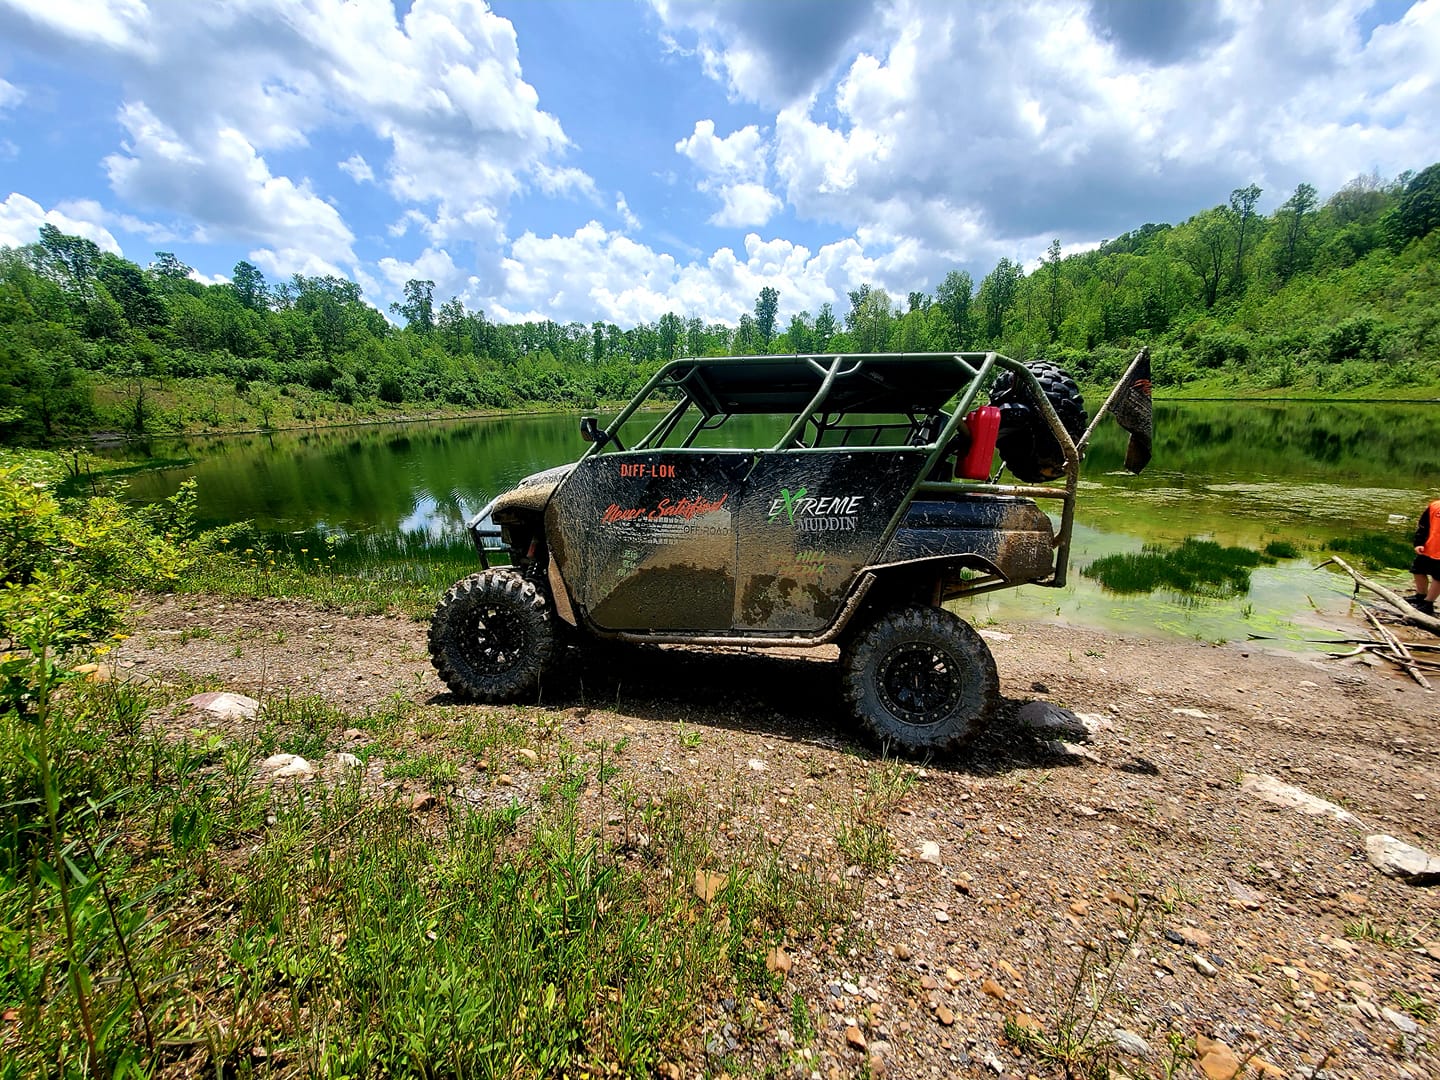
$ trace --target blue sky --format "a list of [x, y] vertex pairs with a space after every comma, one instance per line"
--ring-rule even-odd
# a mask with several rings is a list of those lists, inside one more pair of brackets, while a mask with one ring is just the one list
[[766, 285], [780, 290], [781, 318], [831, 302], [843, 313], [846, 291], [868, 281], [900, 299], [960, 268], [979, 280], [1004, 256], [1032, 264], [1055, 237], [1072, 253], [1148, 221], [1178, 221], [1253, 182], [1270, 210], [1306, 181], [1326, 196], [1361, 173], [1386, 179], [1440, 160], [1440, 0], [1152, 0], [788, 0], [778, 3], [683, 0], [302, 0], [0, 0], [0, 245], [31, 243], [46, 220], [145, 265], [157, 250], [174, 251], [206, 281], [223, 280], [245, 258], [276, 282], [296, 273], [348, 276], [384, 311], [410, 277], [433, 279], [437, 301], [455, 296], [499, 319], [653, 321], [666, 311], [734, 323]]

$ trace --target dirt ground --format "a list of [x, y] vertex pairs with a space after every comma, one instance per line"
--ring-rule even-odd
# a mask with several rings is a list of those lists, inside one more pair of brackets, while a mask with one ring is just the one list
[[[1440, 892], [1383, 875], [1366, 859], [1366, 837], [1386, 833], [1431, 852], [1440, 851], [1440, 699], [1390, 668], [1179, 640], [1150, 640], [1045, 624], [985, 627], [999, 669], [1005, 706], [993, 730], [956, 761], [919, 763], [883, 825], [895, 852], [882, 866], [843, 872], [863, 892], [853, 933], [789, 945], [785, 995], [763, 1023], [739, 1023], [736, 1002], [716, 1002], [688, 1068], [748, 1061], [757, 1074], [932, 1076], [1061, 1075], [1063, 1063], [1045, 1059], [1067, 1030], [1112, 1050], [1112, 1063], [1139, 1075], [1233, 1075], [1237, 1066], [1282, 1077], [1440, 1077]], [[645, 648], [620, 651], [567, 673], [525, 717], [539, 718], [532, 754], [514, 764], [506, 797], [527, 798], [560, 739], [577, 748], [623, 741], [620, 778], [642, 795], [687, 787], [711, 804], [722, 835], [767, 842], [799, 860], [837, 851], [837, 834], [885, 768], [844, 719], [833, 661], [795, 654]], [[454, 702], [427, 663], [424, 624], [395, 617], [349, 617], [296, 602], [154, 598], [115, 658], [123, 674], [253, 695], [314, 694], [358, 714], [399, 697], [456, 718], [481, 707]], [[1016, 715], [1031, 701], [1082, 713], [1097, 730], [1089, 744], [1060, 744], [1023, 726]], [[1269, 776], [1344, 807], [1358, 822], [1296, 812], [1261, 800], [1242, 782], [1248, 773]], [[817, 1032], [807, 1043], [792, 1014], [793, 994], [804, 999]]]

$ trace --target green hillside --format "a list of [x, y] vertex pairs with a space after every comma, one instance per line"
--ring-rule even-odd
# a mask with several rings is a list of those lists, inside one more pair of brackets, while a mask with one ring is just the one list
[[930, 293], [912, 292], [901, 301], [868, 284], [847, 294], [843, 316], [830, 304], [779, 323], [780, 293], [766, 287], [737, 328], [706, 321], [704, 312], [667, 313], [656, 322], [624, 329], [606, 322], [498, 324], [454, 298], [437, 304], [432, 281], [411, 280], [391, 321], [363, 300], [358, 284], [334, 277], [296, 277], [274, 284], [249, 262], [238, 263], [229, 284], [201, 285], [173, 255], [161, 251], [146, 269], [46, 225], [33, 245], [0, 250], [0, 442], [34, 444], [105, 430], [135, 434], [284, 426], [436, 412], [585, 405], [627, 397], [661, 361], [687, 354], [998, 349], [1021, 359], [1052, 358], [1089, 383], [1113, 378], [1141, 343], [1152, 347], [1156, 391], [1163, 396], [1440, 398], [1440, 168], [1440, 164], [1388, 181], [1361, 175], [1321, 203], [1314, 188], [1304, 183], [1270, 216], [1255, 211], [1264, 192], [1252, 185], [1179, 224], [1145, 224], [1090, 251], [1063, 257], [1057, 240], [1032, 273], [1006, 258], [977, 284], [965, 271], [951, 271]]

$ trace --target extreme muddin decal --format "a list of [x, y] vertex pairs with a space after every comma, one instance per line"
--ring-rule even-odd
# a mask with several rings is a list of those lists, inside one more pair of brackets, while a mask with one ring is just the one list
[[853, 531], [857, 525], [865, 497], [857, 495], [829, 496], [810, 495], [805, 487], [792, 491], [784, 487], [770, 505], [769, 523], [788, 524], [799, 532]]

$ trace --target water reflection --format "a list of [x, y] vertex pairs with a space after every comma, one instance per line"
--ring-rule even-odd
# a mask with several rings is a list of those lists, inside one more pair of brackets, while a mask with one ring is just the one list
[[[1095, 434], [1082, 478], [1070, 582], [1063, 590], [1027, 589], [973, 600], [973, 617], [1051, 617], [1124, 628], [1161, 629], [1209, 639], [1243, 639], [1252, 632], [1297, 641], [1347, 605], [1352, 583], [1310, 570], [1331, 538], [1383, 533], [1403, 539], [1440, 478], [1440, 412], [1430, 404], [1226, 403], [1158, 404], [1152, 469], [1137, 478], [1123, 471], [1125, 434], [1108, 422]], [[199, 481], [199, 517], [206, 526], [250, 519], [259, 530], [278, 533], [314, 529], [404, 539], [406, 545], [454, 541], [467, 517], [523, 476], [576, 458], [585, 448], [574, 416], [552, 415], [329, 429], [231, 437], [163, 440], [107, 451], [111, 456], [160, 458], [170, 464], [130, 478], [131, 495], [146, 502], [169, 496], [190, 475]], [[1292, 543], [1303, 556], [1256, 569], [1245, 596], [1197, 605], [1164, 593], [1138, 598], [1109, 596], [1080, 572], [1096, 557], [1137, 552], [1147, 542], [1174, 546], [1191, 536], [1259, 551], [1275, 540]], [[738, 423], [726, 427], [734, 446], [765, 439]], [[1402, 567], [1384, 579], [1404, 584]]]

